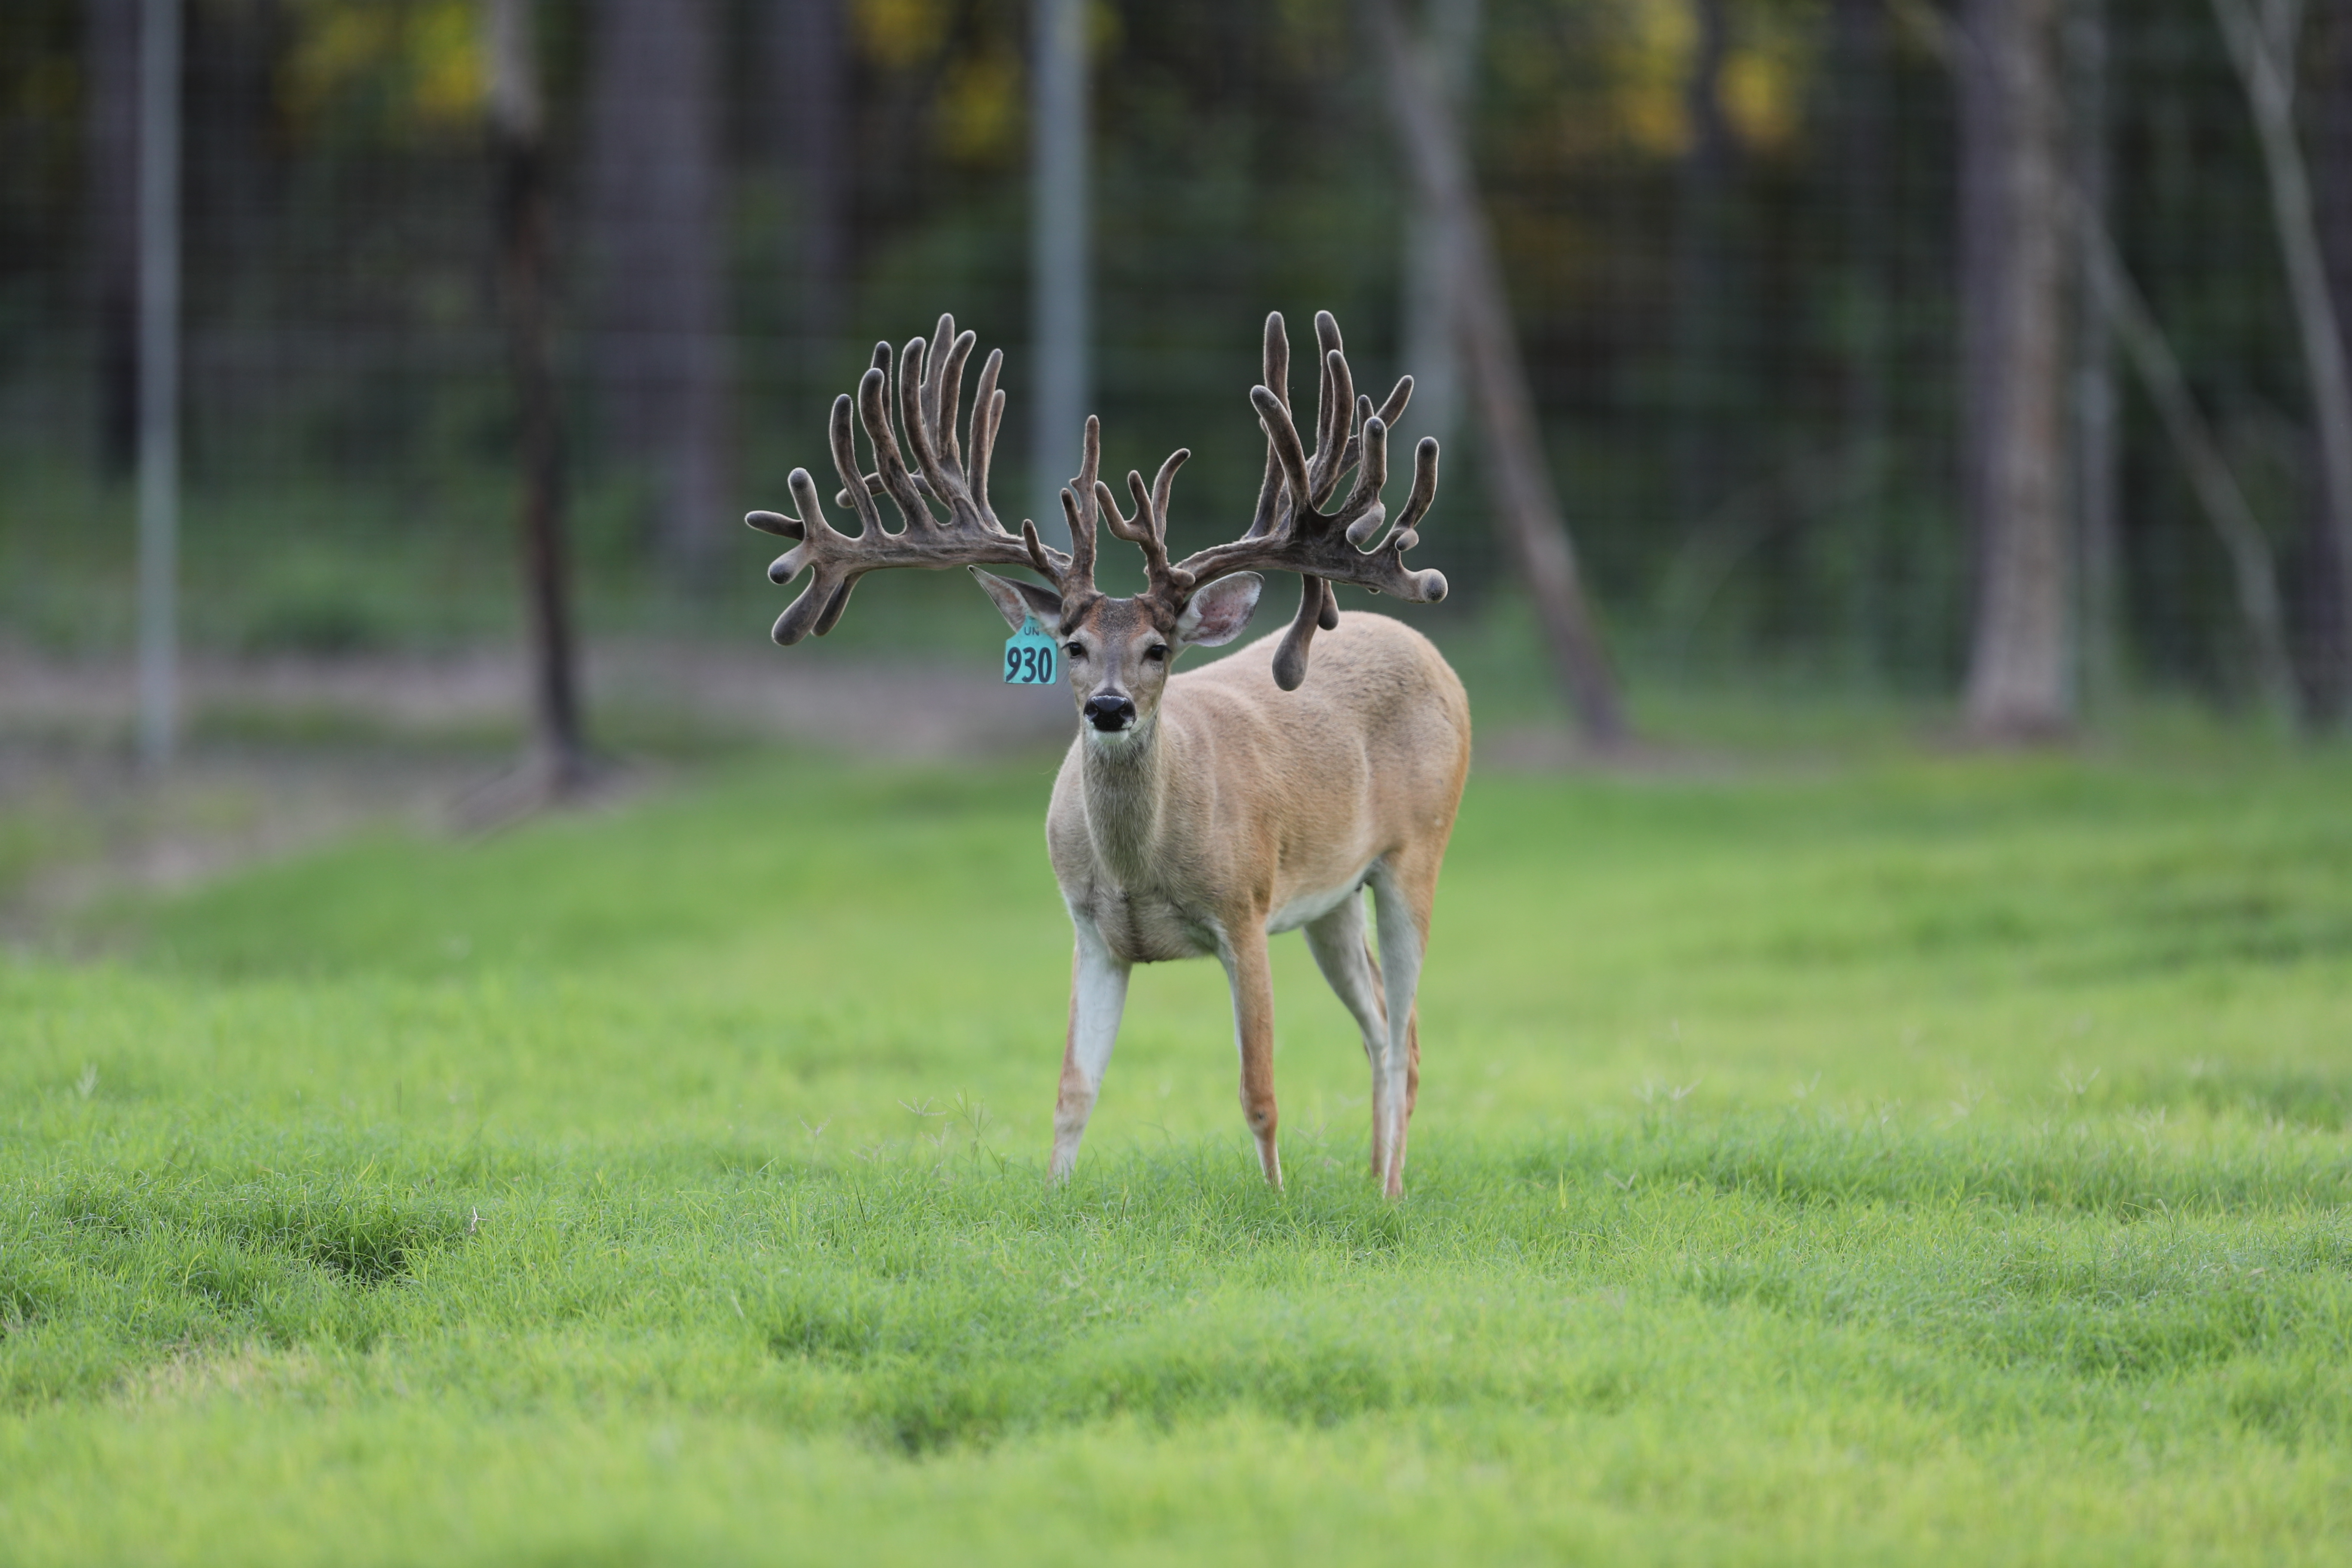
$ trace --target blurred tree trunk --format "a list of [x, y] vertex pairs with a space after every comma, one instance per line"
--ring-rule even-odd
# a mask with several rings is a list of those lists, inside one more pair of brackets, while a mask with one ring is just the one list
[[789, 317], [798, 330], [800, 365], [810, 370], [824, 364], [826, 347], [846, 331], [844, 292], [848, 259], [848, 62], [844, 36], [844, 0], [772, 0], [769, 33], [772, 58], [767, 76], [777, 96], [774, 119], [780, 144], [777, 151], [789, 184], [789, 218], [797, 240], [797, 298]]
[[90, 297], [97, 330], [97, 455], [102, 472], [113, 478], [131, 473], [138, 448], [137, 236], [139, 0], [88, 0], [84, 9], [84, 66], [87, 82], [85, 131]]
[[1364, 0], [1385, 71], [1391, 111], [1417, 192], [1452, 253], [1445, 270], [1458, 284], [1452, 317], [1487, 468], [1489, 494], [1552, 657], [1555, 671], [1588, 742], [1603, 748], [1621, 744], [1629, 734], [1617, 686], [1586, 595], [1575, 552], [1549, 472], [1499, 264], [1477, 196], [1465, 142], [1389, 0]]
[[2305, 165], [2294, 110], [2301, 0], [2213, 0], [2215, 13], [2244, 89], [2263, 155], [2275, 229], [2308, 381], [2321, 479], [2319, 487], [2336, 563], [2338, 597], [2352, 596], [2346, 574], [2352, 572], [2352, 365], [2347, 365], [2342, 330], [2328, 283], [2314, 206], [2313, 186]]
[[495, 174], [500, 289], [516, 409], [518, 456], [522, 485], [518, 521], [532, 670], [531, 697], [535, 782], [550, 796], [569, 795], [586, 782], [587, 762], [582, 730], [569, 592], [560, 415], [549, 338], [548, 306], [551, 212], [542, 97], [539, 87], [531, 0], [488, 0], [486, 16], [489, 68], [489, 138]]
[[2077, 233], [2098, 309], [2133, 364], [2211, 526], [2231, 560], [2240, 609], [2245, 622], [2257, 684], [2264, 706], [2284, 720], [2292, 720], [2293, 678], [2271, 547], [2204, 417], [2197, 406], [2172, 348], [2126, 271], [2105, 227], [2084, 211]]
[[180, 711], [178, 557], [184, 398], [184, 245], [185, 116], [184, 70], [186, 11], [184, 0], [144, 0], [139, 29], [137, 242], [138, 246], [138, 484], [137, 631], [138, 735], [142, 762], [151, 772], [169, 764], [179, 742]]
[[[2315, 216], [2342, 353], [2352, 357], [2352, 11], [2339, 5], [2323, 10], [2312, 45], [2308, 81], [2313, 94], [2309, 124]], [[2352, 690], [2352, 616], [2347, 616], [2347, 540], [2336, 522], [2327, 486], [2323, 482], [2315, 490], [2291, 558], [2290, 608], [2294, 625], [2299, 698], [2305, 721], [2317, 725], [2344, 722]]]
[[1697, 41], [1684, 88], [1685, 112], [1690, 142], [1681, 163], [1673, 257], [1675, 395], [1672, 475], [1678, 521], [1686, 528], [1696, 524], [1721, 496], [1726, 310], [1723, 299], [1726, 212], [1733, 145], [1722, 102], [1722, 76], [1729, 42], [1726, 0], [1690, 0]]
[[2095, 705], [2116, 697], [2122, 676], [2121, 546], [2118, 509], [2120, 453], [2115, 346], [2090, 252], [2091, 229], [2107, 232], [2110, 185], [2107, 0], [2069, 0], [2063, 23], [2067, 79], [2070, 176], [2084, 227], [2074, 235], [2077, 309], [2074, 337], [2073, 474], [2080, 573], [2080, 675], [2085, 700]]
[[1887, 98], [1888, 47], [1883, 0], [1836, 0], [1831, 21], [1832, 80], [1827, 84], [1837, 130], [1837, 177], [1842, 211], [1845, 315], [1841, 326], [1845, 364], [1842, 390], [1842, 415], [1850, 443], [1865, 444], [1883, 438], [1886, 400], [1887, 310], [1884, 237], [1888, 209], [1887, 139], [1890, 129]]
[[618, 451], [642, 464], [654, 481], [655, 538], [673, 573], [691, 583], [706, 576], [732, 489], [730, 467], [732, 412], [725, 351], [724, 257], [715, 9], [709, 0], [599, 0], [594, 12], [585, 196], [589, 259], [594, 274], [592, 351], [608, 428]]
[[2062, 120], [2054, 59], [2054, 0], [1967, 0], [1960, 30], [1963, 500], [1977, 560], [1977, 594], [1966, 702], [1968, 728], [1983, 739], [2024, 740], [2057, 735], [2071, 726], [2069, 541], [2063, 499]]
[[[1397, 434], [1409, 445], [1425, 435], [1449, 444], [1460, 432], [1463, 382], [1451, 311], [1460, 284], [1453, 275], [1454, 252], [1425, 197], [1416, 186], [1407, 198], [1403, 246], [1404, 277], [1400, 370], [1415, 377], [1414, 396]], [[1482, 30], [1482, 0], [1428, 0], [1424, 27], [1430, 75], [1435, 89], [1457, 120], [1468, 95]]]

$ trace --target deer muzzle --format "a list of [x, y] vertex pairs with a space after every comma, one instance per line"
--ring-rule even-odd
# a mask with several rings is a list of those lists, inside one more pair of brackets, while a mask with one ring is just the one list
[[1135, 720], [1136, 709], [1132, 700], [1124, 696], [1113, 694], [1098, 694], [1089, 698], [1084, 705], [1082, 712], [1087, 722], [1099, 731], [1115, 732], [1127, 729]]

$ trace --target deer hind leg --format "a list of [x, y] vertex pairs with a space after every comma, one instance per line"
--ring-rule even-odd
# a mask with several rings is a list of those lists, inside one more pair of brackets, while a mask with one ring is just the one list
[[1078, 1147], [1097, 1099], [1120, 1023], [1130, 968], [1111, 953], [1089, 921], [1077, 916], [1069, 1026], [1056, 1105], [1050, 1174], [1055, 1182], [1066, 1180], [1074, 1168]]
[[1379, 1111], [1383, 1081], [1381, 1066], [1387, 1053], [1388, 1030], [1381, 970], [1370, 949], [1362, 895], [1352, 894], [1331, 911], [1303, 927], [1307, 942], [1325, 978], [1357, 1023], [1371, 1070], [1374, 1105], [1371, 1170], [1377, 1180], [1386, 1170], [1385, 1125]]
[[1233, 993], [1240, 1067], [1240, 1098], [1244, 1115], [1255, 1138], [1265, 1180], [1278, 1190], [1283, 1184], [1276, 1142], [1277, 1111], [1274, 1085], [1274, 1042], [1271, 971], [1263, 914], [1231, 923], [1223, 956]]
[[1402, 1196], [1407, 1131], [1417, 1091], [1419, 1058], [1416, 997], [1433, 900], [1435, 868], [1382, 861], [1370, 877], [1378, 923], [1386, 1028], [1374, 1070], [1375, 1146], [1385, 1156], [1379, 1173], [1387, 1196]]

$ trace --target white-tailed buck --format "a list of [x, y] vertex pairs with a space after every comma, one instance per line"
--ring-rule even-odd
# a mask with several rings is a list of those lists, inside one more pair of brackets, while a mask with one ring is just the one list
[[[1099, 426], [1087, 419], [1079, 473], [1060, 496], [1073, 538], [1070, 554], [1043, 544], [1032, 521], [1009, 533], [987, 500], [987, 468], [1004, 404], [995, 351], [979, 374], [966, 463], [956, 428], [963, 371], [975, 340], [942, 316], [933, 339], [906, 344], [892, 388], [890, 346], [878, 345], [854, 403], [876, 461], [871, 474], [857, 461], [850, 396], [836, 399], [830, 421], [831, 455], [862, 531], [845, 536], [827, 522], [806, 469], [789, 475], [798, 518], [755, 511], [751, 525], [796, 542], [769, 571], [776, 584], [813, 575], [772, 632], [786, 646], [836, 624], [859, 577], [883, 568], [967, 565], [1016, 630], [1033, 617], [1057, 638], [1082, 724], [1056, 782], [1047, 820], [1048, 851], [1076, 931], [1073, 987], [1050, 1169], [1066, 1177], [1097, 1095], [1135, 963], [1213, 954], [1232, 983], [1243, 1102], [1267, 1180], [1280, 1185], [1268, 935], [1301, 928], [1324, 974], [1360, 1027], [1371, 1068], [1372, 1168], [1390, 1195], [1399, 1194], [1419, 1071], [1415, 998], [1438, 876], [1468, 766], [1471, 725], [1463, 686], [1429, 641], [1391, 617], [1338, 612], [1331, 584], [1344, 582], [1419, 604], [1444, 597], [1444, 577], [1402, 564], [1436, 491], [1438, 444], [1420, 442], [1408, 501], [1391, 527], [1380, 496], [1387, 476], [1387, 433], [1412, 390], [1404, 377], [1379, 410], [1355, 394], [1335, 321], [1318, 313], [1319, 393], [1314, 455], [1305, 452], [1287, 403], [1288, 345], [1278, 313], [1265, 321], [1264, 382], [1250, 392], [1269, 450], [1255, 518], [1243, 536], [1171, 563], [1164, 542], [1172, 478], [1189, 452], [1172, 453], [1150, 486], [1130, 471], [1131, 517], [1098, 479]], [[1300, 574], [1303, 599], [1289, 631], [1191, 674], [1170, 675], [1185, 647], [1229, 643], [1251, 618], [1267, 569]], [[1149, 586], [1133, 598], [1107, 597], [1093, 584], [1097, 519], [1144, 552]], [[1380, 958], [1368, 946], [1362, 892], [1369, 886], [1377, 910]], [[1045, 584], [992, 576], [982, 564], [1029, 567]], [[902, 527], [884, 527], [876, 496], [890, 499]], [[1323, 510], [1350, 470], [1355, 478], [1335, 512]]]

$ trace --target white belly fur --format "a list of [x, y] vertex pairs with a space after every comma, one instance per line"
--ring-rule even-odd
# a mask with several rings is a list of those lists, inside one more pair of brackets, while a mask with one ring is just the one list
[[1268, 934], [1278, 934], [1297, 929], [1330, 912], [1348, 898], [1359, 895], [1370, 868], [1369, 863], [1338, 887], [1301, 895], [1271, 913], [1266, 925]]

